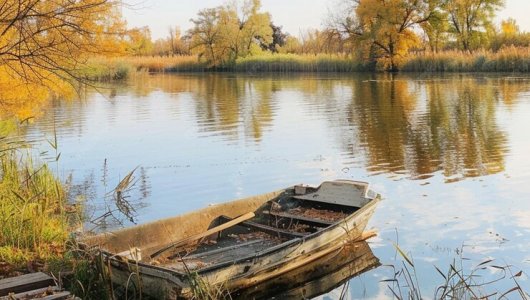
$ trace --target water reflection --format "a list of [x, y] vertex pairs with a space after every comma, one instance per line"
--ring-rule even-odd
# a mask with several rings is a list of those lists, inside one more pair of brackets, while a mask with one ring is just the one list
[[380, 265], [379, 259], [375, 257], [367, 242], [357, 242], [359, 243], [350, 244], [315, 261], [258, 285], [232, 295], [233, 299], [312, 299], [320, 295], [328, 293], [333, 294], [337, 294], [337, 299], [349, 299], [349, 288], [348, 281]]
[[[301, 110], [320, 119], [328, 119], [352, 161], [361, 160], [372, 174], [386, 173], [418, 179], [427, 179], [438, 171], [442, 171], [448, 182], [504, 171], [504, 158], [508, 150], [506, 134], [497, 124], [496, 113], [498, 101], [503, 101], [508, 107], [516, 102], [517, 95], [528, 90], [528, 81], [520, 78], [495, 78], [451, 76], [419, 79], [402, 75], [356, 75], [352, 78], [319, 78], [299, 76], [283, 78], [208, 74], [193, 76], [144, 76], [141, 80], [142, 84], [133, 81], [133, 90], [136, 97], [143, 97], [158, 91], [172, 94], [175, 98], [191, 97], [193, 101], [193, 112], [200, 132], [207, 135], [221, 135], [228, 141], [236, 141], [242, 138], [260, 143], [265, 132], [271, 128], [280, 105], [287, 105], [290, 110]], [[288, 116], [283, 121], [299, 127], [299, 123], [294, 113], [291, 120]], [[292, 95], [291, 103], [279, 103], [287, 95]], [[300, 92], [303, 96], [302, 104], [296, 98]], [[116, 97], [115, 88], [110, 91], [110, 96]]]
[[409, 174], [412, 178], [423, 179], [428, 178], [438, 171], [443, 171], [448, 181], [500, 172], [504, 169], [504, 156], [506, 152], [506, 135], [497, 125], [495, 111], [499, 91], [496, 86], [487, 81], [470, 78], [451, 78], [447, 80], [418, 81], [393, 79], [356, 82], [353, 98], [348, 112], [351, 125], [359, 128], [358, 146], [352, 148], [353, 153], [364, 151], [369, 171], [386, 173]]

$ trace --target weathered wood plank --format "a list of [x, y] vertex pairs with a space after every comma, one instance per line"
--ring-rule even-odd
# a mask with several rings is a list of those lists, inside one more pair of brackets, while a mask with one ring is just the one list
[[252, 219], [255, 215], [252, 211], [245, 214], [234, 219], [229, 218], [228, 222], [215, 227], [203, 232], [170, 244], [157, 251], [150, 255], [151, 259], [155, 258], [165, 252], [173, 248], [177, 248], [181, 247], [205, 237], [221, 231], [241, 223], [245, 220]]
[[189, 255], [182, 257], [182, 259], [194, 259], [201, 258], [212, 255], [217, 254], [228, 251], [238, 248], [246, 247], [257, 243], [261, 243], [264, 241], [262, 240], [254, 240], [247, 242], [243, 243], [239, 243], [231, 246], [221, 248], [195, 254]]
[[39, 299], [44, 300], [60, 300], [67, 299], [72, 296], [71, 295], [68, 291], [63, 291], [65, 292], [54, 293], [56, 294], [50, 295]]
[[[306, 236], [308, 234], [306, 234], [284, 230], [274, 227], [261, 224], [249, 221], [245, 221], [238, 224], [238, 225], [253, 229], [271, 234], [275, 236], [277, 236], [289, 238], [297, 238]], [[225, 216], [221, 216], [219, 217], [223, 220], [233, 220], [230, 218]]]
[[45, 295], [48, 293], [53, 293], [58, 292], [60, 291], [59, 287], [55, 286], [51, 286], [51, 287], [40, 288], [35, 290], [27, 291], [8, 296], [2, 297], [0, 297], [0, 300], [22, 299], [33, 299], [37, 296], [40, 296]]
[[267, 211], [267, 210], [262, 213], [267, 214], [273, 216], [282, 218], [286, 218], [296, 220], [306, 224], [313, 225], [321, 227], [326, 227], [332, 225], [334, 222], [318, 219], [310, 218], [293, 214], [292, 214], [285, 212], [279, 212]]
[[51, 286], [55, 286], [55, 282], [51, 277], [41, 272], [37, 272], [16, 277], [0, 280], [0, 296], [6, 296], [11, 293], [15, 293], [15, 294], [23, 292]]

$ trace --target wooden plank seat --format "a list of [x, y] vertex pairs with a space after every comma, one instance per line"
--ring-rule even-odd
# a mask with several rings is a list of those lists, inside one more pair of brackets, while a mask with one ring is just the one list
[[46, 288], [50, 286], [55, 286], [55, 282], [53, 278], [41, 272], [22, 275], [17, 277], [8, 278], [0, 280], [0, 296], [6, 296], [12, 293], [16, 294], [35, 289]]
[[[180, 257], [173, 257], [175, 260], [163, 265], [166, 267], [178, 270], [185, 271], [184, 264], [190, 270], [195, 270], [221, 263], [233, 261], [241, 257], [251, 255], [278, 244], [278, 240], [258, 239], [214, 249]], [[224, 237], [221, 239], [234, 239], [231, 237]]]
[[[290, 239], [295, 238], [299, 238], [308, 235], [308, 233], [303, 233], [295, 232], [284, 230], [274, 227], [254, 222], [249, 221], [245, 221], [238, 224], [237, 226], [243, 226], [252, 229], [270, 234], [277, 237]], [[220, 216], [219, 218], [223, 221], [228, 221], [233, 219], [226, 216]]]
[[306, 224], [321, 227], [327, 227], [335, 223], [333, 222], [320, 219], [310, 218], [285, 212], [271, 211], [266, 211], [263, 211], [263, 213], [272, 216], [280, 218], [286, 218], [290, 219]]

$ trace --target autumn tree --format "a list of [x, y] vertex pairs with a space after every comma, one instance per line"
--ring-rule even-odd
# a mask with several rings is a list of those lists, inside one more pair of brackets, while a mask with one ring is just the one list
[[66, 0], [45, 1], [35, 0], [4, 0], [0, 6], [0, 67], [8, 70], [11, 75], [19, 77], [27, 81], [45, 81], [50, 73], [60, 78], [73, 77], [73, 72], [80, 63], [89, 56], [98, 53], [113, 50], [104, 43], [110, 43], [103, 35], [114, 29], [116, 34], [121, 29], [114, 26], [117, 24], [123, 24], [116, 10], [118, 3], [106, 0], [80, 0], [76, 1]]
[[259, 12], [261, 5], [259, 0], [244, 1], [241, 6], [239, 2], [233, 2], [226, 6], [204, 9], [199, 12], [197, 18], [191, 20], [194, 25], [188, 34], [191, 38], [190, 48], [202, 59], [206, 60], [211, 66], [220, 66], [224, 64], [232, 62], [239, 57], [243, 57], [261, 52], [260, 44], [268, 44], [272, 43], [272, 29], [270, 26], [270, 17], [268, 13], [263, 13]]
[[438, 9], [433, 11], [428, 21], [420, 24], [428, 39], [428, 43], [429, 47], [432, 52], [438, 52], [444, 46], [448, 39], [449, 35], [448, 31], [449, 27], [448, 13], [440, 9]]
[[436, 0], [346, 0], [347, 8], [342, 10], [346, 14], [339, 14], [333, 17], [332, 23], [337, 30], [357, 42], [364, 50], [364, 56], [371, 61], [379, 61], [386, 69], [396, 71], [400, 61], [410, 48], [418, 43], [418, 38], [414, 30], [416, 26], [428, 21], [438, 6]]
[[78, 72], [90, 56], [111, 54], [122, 46], [122, 41], [118, 38], [123, 31], [124, 22], [121, 18], [118, 2], [107, 0], [56, 0], [52, 1], [32, 0], [3, 0], [0, 5], [0, 104], [3, 110], [9, 110], [9, 105], [19, 105], [24, 102], [29, 111], [37, 99], [41, 100], [53, 94], [63, 94], [72, 89], [71, 83], [75, 80], [81, 80]]
[[273, 23], [271, 21], [270, 26], [272, 30], [272, 42], [267, 44], [265, 41], [260, 41], [260, 45], [263, 50], [266, 50], [275, 53], [277, 53], [279, 48], [285, 45], [288, 34], [284, 33], [282, 30], [282, 26], [277, 26]]
[[291, 35], [287, 35], [284, 45], [276, 47], [278, 52], [281, 53], [291, 53], [289, 54], [301, 53], [301, 44], [298, 38], [295, 37]]
[[134, 28], [127, 30], [126, 36], [127, 44], [127, 52], [131, 55], [136, 56], [147, 55], [152, 53], [153, 47], [150, 30], [148, 26], [143, 26], [145, 27], [140, 27]]
[[492, 21], [497, 10], [501, 8], [504, 4], [504, 0], [448, 0], [445, 6], [449, 16], [451, 28], [451, 32], [455, 35], [457, 41], [462, 49], [470, 52], [480, 45], [484, 45], [486, 36], [488, 31], [492, 31]]
[[493, 51], [496, 51], [504, 47], [526, 47], [530, 46], [530, 33], [525, 32], [521, 32], [517, 23], [514, 18], [509, 18], [505, 20], [502, 20], [500, 26], [500, 30], [495, 36], [492, 41], [490, 46]]

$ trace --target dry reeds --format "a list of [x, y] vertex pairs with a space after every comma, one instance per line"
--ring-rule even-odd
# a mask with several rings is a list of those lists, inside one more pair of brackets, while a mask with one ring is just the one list
[[159, 72], [193, 72], [204, 71], [206, 68], [206, 64], [200, 62], [197, 56], [138, 56], [136, 57], [125, 57], [120, 59], [125, 63], [131, 65], [138, 71]]
[[486, 51], [480, 51], [472, 53], [468, 53], [459, 51], [447, 51], [436, 53], [418, 54], [409, 56], [405, 61], [401, 69], [402, 71], [411, 72], [526, 72], [530, 71], [530, 48], [525, 48], [507, 47], [496, 52]]
[[[489, 259], [482, 262], [471, 268], [466, 268], [463, 262], [468, 259], [461, 257], [459, 261], [455, 259], [449, 266], [447, 272], [444, 272], [434, 265], [434, 270], [444, 279], [435, 289], [433, 299], [507, 299], [507, 295], [517, 294], [520, 299], [529, 299], [530, 295], [521, 287], [519, 281], [523, 276], [523, 270], [516, 273], [512, 272], [513, 266], [496, 264], [493, 259]], [[392, 269], [394, 275], [393, 278], [382, 280], [382, 282], [389, 283], [388, 287], [395, 298], [400, 300], [404, 299], [419, 300], [425, 298], [421, 295], [427, 292], [422, 289], [418, 280], [419, 276], [413, 259], [402, 250], [399, 246], [395, 244], [396, 251], [403, 260], [400, 266], [389, 265]], [[502, 281], [507, 281], [512, 283], [513, 287], [505, 291], [495, 291], [484, 294], [485, 289], [495, 289], [494, 285]], [[489, 272], [498, 274], [495, 278], [487, 280], [482, 277], [483, 272]], [[459, 251], [462, 253], [463, 249]]]
[[366, 70], [366, 65], [350, 57], [341, 55], [330, 55], [326, 54], [312, 55], [278, 54], [269, 54], [267, 55], [253, 56], [237, 59], [233, 67], [233, 71], [253, 73], [256, 72], [277, 72], [281, 73], [296, 72], [350, 72]]

